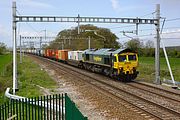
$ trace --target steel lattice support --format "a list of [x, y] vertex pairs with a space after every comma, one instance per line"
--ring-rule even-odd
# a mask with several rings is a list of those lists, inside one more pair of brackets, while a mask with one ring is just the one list
[[100, 17], [79, 17], [81, 16], [75, 17], [68, 17], [52, 16], [16, 16], [15, 20], [17, 21], [15, 22], [82, 22], [87, 23], [85, 22], [90, 23], [116, 23], [133, 24], [157, 24], [158, 22], [158, 20], [156, 19], [148, 19], [132, 18], [116, 18]]
[[155, 63], [156, 73], [156, 83], [159, 84], [160, 84], [160, 75], [159, 58], [159, 54], [160, 40], [160, 36], [159, 32], [160, 28], [160, 5], [158, 4], [156, 9], [156, 13], [157, 13], [156, 19], [149, 19], [131, 18], [119, 18], [101, 17], [80, 17], [80, 15], [79, 15], [76, 17], [71, 17], [53, 16], [17, 16], [16, 13], [16, 2], [13, 2], [13, 42], [14, 40], [13, 45], [13, 92], [15, 95], [15, 89], [17, 89], [17, 75], [16, 52], [16, 26], [17, 22], [73, 22], [78, 23], [78, 33], [80, 32], [79, 28], [79, 24], [83, 22], [84, 23], [109, 23], [128, 24], [137, 24], [135, 25], [144, 24], [152, 24], [156, 25], [157, 36], [156, 47], [156, 53], [155, 51], [156, 59]]

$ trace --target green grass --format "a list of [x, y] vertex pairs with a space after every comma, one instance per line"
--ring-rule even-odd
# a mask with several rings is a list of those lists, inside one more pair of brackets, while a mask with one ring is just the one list
[[0, 72], [2, 72], [5, 66], [9, 63], [10, 63], [11, 60], [12, 62], [12, 55], [10, 54], [6, 54], [4, 55], [0, 55]]
[[[150, 82], [154, 81], [155, 77], [155, 58], [151, 57], [140, 57], [139, 60], [139, 66], [138, 71], [139, 69], [140, 74], [139, 74], [137, 79], [143, 79]], [[169, 60], [171, 67], [174, 77], [174, 78], [176, 81], [180, 81], [180, 58], [169, 58]], [[160, 70], [161, 80], [166, 79], [171, 79], [167, 65], [165, 58], [160, 58]]]
[[39, 87], [35, 86], [38, 85], [47, 89], [51, 89], [55, 87], [56, 87], [56, 82], [51, 78], [50, 77], [46, 72], [47, 71], [41, 70], [41, 69], [39, 65], [34, 62], [28, 57], [26, 57], [23, 61], [23, 63], [21, 64], [19, 64], [19, 68], [18, 72], [19, 78], [19, 87], [18, 85], [19, 91], [17, 93], [18, 95], [28, 97], [32, 97], [42, 95], [42, 93], [40, 91]]
[[[17, 95], [27, 97], [35, 97], [43, 94], [40, 89], [40, 88], [36, 86], [38, 85], [50, 90], [56, 87], [56, 82], [43, 70], [41, 70], [40, 66], [28, 57], [24, 57], [26, 58], [23, 58], [23, 62], [22, 64], [18, 63], [18, 85], [19, 91], [16, 92]], [[12, 58], [11, 54], [6, 56], [0, 56], [0, 66], [6, 66], [4, 72], [4, 76], [0, 75], [0, 103], [5, 102], [6, 100], [4, 96], [5, 91], [7, 87], [13, 88], [12, 87], [12, 66], [11, 62]], [[1, 69], [3, 72], [4, 67], [0, 67], [3, 69]], [[19, 58], [18, 56], [18, 60], [19, 62]], [[10, 59], [9, 57], [10, 55]], [[2, 58], [4, 59], [1, 59]]]
[[5, 102], [3, 101], [7, 101], [6, 100], [4, 96], [4, 92], [6, 88], [12, 86], [12, 72], [11, 67], [12, 69], [11, 65], [12, 66], [11, 62], [12, 64], [12, 54], [6, 54], [4, 55], [0, 55], [0, 103]]

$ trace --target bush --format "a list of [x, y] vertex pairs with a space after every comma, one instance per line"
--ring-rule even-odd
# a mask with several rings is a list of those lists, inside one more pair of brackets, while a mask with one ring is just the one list
[[176, 57], [176, 58], [180, 58], [180, 51], [178, 51]]
[[4, 54], [6, 50], [6, 45], [4, 43], [0, 42], [0, 55]]

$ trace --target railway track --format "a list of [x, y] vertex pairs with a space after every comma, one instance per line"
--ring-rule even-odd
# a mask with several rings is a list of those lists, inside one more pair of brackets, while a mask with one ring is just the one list
[[164, 97], [164, 98], [172, 100], [180, 103], [180, 92], [176, 90], [176, 92], [173, 90], [168, 90], [161, 88], [148, 84], [140, 82], [134, 81], [130, 83], [127, 83], [128, 85], [136, 88], [150, 93], [155, 94], [159, 96]]
[[[127, 84], [121, 83], [114, 81], [103, 80], [105, 79], [103, 78], [110, 79], [106, 77], [100, 77], [92, 76], [92, 73], [90, 74], [85, 71], [60, 63], [50, 60], [44, 58], [40, 58], [44, 61], [45, 61], [51, 65], [54, 66], [66, 74], [69, 74], [76, 77], [77, 78], [79, 78], [79, 80], [84, 81], [93, 86], [104, 92], [104, 94], [108, 95], [122, 102], [119, 103], [122, 104], [142, 115], [146, 116], [147, 118], [162, 119], [173, 119], [177, 120], [180, 119], [180, 111], [176, 109], [174, 109], [168, 106], [155, 101], [152, 100], [154, 99], [148, 99], [148, 97], [144, 95], [146, 93], [140, 94], [137, 93], [139, 92], [138, 90], [142, 87], [136, 88], [138, 87], [134, 87], [139, 85]], [[177, 101], [169, 96], [166, 98], [172, 101], [179, 103], [179, 101]], [[146, 87], [146, 91], [144, 88], [143, 91], [149, 92]], [[149, 94], [155, 94], [155, 91], [153, 93], [153, 91]], [[162, 95], [159, 97], [163, 97], [166, 95]], [[161, 94], [159, 93], [160, 94], [156, 94], [157, 95]]]

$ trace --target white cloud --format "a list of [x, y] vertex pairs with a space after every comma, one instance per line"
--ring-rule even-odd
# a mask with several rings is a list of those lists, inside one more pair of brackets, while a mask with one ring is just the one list
[[144, 6], [140, 6], [128, 5], [121, 3], [120, 5], [119, 0], [110, 0], [112, 7], [116, 12], [133, 12], [131, 11], [139, 9], [144, 8]]
[[119, 5], [119, 1], [117, 0], [110, 0], [113, 8], [115, 10], [119, 10], [120, 6]]

